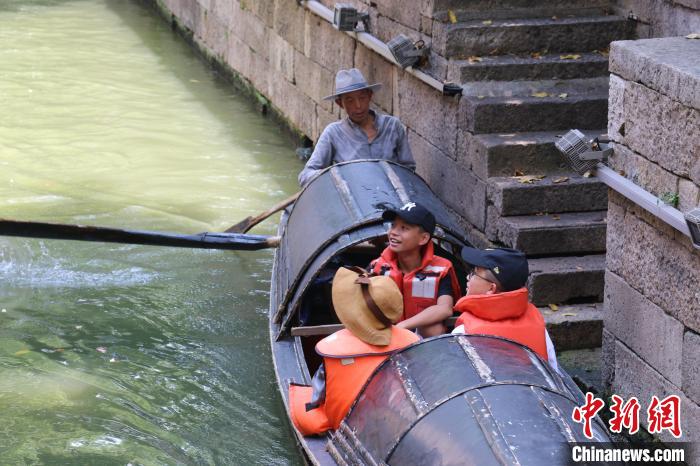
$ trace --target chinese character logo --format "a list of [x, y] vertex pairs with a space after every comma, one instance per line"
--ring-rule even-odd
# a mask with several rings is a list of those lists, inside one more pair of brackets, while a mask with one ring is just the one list
[[583, 423], [584, 427], [583, 431], [586, 438], [593, 439], [593, 436], [591, 426], [591, 419], [604, 407], [605, 403], [601, 399], [597, 398], [591, 393], [587, 391], [586, 396], [586, 401], [584, 406], [575, 408], [572, 414], [572, 419], [576, 422]]
[[668, 430], [673, 436], [677, 438], [681, 437], [682, 433], [680, 425], [680, 398], [676, 395], [671, 395], [661, 400], [656, 396], [653, 396], [647, 412], [648, 428], [649, 433], [659, 433], [664, 430]]
[[[675, 438], [680, 438], [682, 434], [680, 419], [680, 407], [681, 401], [678, 395], [670, 395], [661, 400], [657, 396], [653, 396], [647, 410], [647, 419], [648, 425], [647, 429], [650, 434], [658, 434], [667, 429]], [[641, 406], [637, 398], [632, 396], [626, 403], [619, 395], [611, 395], [612, 403], [609, 409], [614, 415], [608, 422], [611, 433], [621, 433], [623, 428], [628, 429], [630, 435], [638, 432], [640, 423], [639, 414]], [[587, 439], [593, 439], [591, 421], [605, 405], [604, 401], [595, 397], [592, 393], [587, 392], [584, 406], [575, 407], [572, 413], [572, 419], [576, 422], [584, 424], [583, 432]]]
[[623, 399], [617, 395], [612, 395], [612, 399], [613, 403], [610, 408], [614, 415], [612, 419], [610, 419], [609, 424], [611, 432], [617, 433], [621, 433], [623, 427], [627, 428], [630, 434], [634, 434], [638, 432], [639, 428], [639, 415], [640, 405], [638, 401], [635, 397], [630, 398], [627, 402], [623, 404]]

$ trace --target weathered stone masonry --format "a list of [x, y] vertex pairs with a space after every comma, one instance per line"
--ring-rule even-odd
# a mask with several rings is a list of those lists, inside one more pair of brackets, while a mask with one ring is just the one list
[[[292, 0], [156, 0], [157, 5], [206, 54], [232, 70], [260, 94], [294, 127], [314, 141], [327, 124], [340, 118], [339, 108], [320, 99], [332, 90], [335, 71], [341, 68], [360, 67], [369, 80], [382, 82], [385, 87], [377, 95], [376, 103], [380, 110], [400, 117], [406, 126], [419, 171], [445, 203], [464, 219], [464, 227], [474, 245], [502, 244], [523, 249], [533, 258], [530, 291], [536, 304], [589, 302], [575, 309], [582, 315], [598, 312], [595, 303], [602, 301], [605, 237], [606, 188], [599, 181], [571, 174], [553, 147], [554, 136], [574, 126], [595, 134], [604, 132], [607, 101], [607, 57], [600, 53], [611, 40], [628, 37], [628, 23], [622, 18], [609, 15], [609, 0], [590, 0], [583, 8], [578, 1], [479, 0], [473, 3], [450, 0], [422, 0], [408, 4], [399, 0], [351, 1], [370, 14], [373, 34], [385, 42], [400, 32], [433, 45], [428, 72], [438, 79], [465, 83], [464, 97], [446, 97], [333, 27]], [[527, 185], [509, 177], [520, 174], [546, 177]], [[562, 59], [559, 55], [579, 51], [579, 60]], [[459, 19], [454, 25], [447, 18], [448, 9]], [[540, 51], [544, 56], [532, 58], [529, 51]], [[325, 0], [321, 3], [332, 9], [334, 1]], [[469, 59], [475, 55], [484, 55], [481, 61]], [[531, 95], [544, 90], [546, 98]], [[567, 181], [554, 183], [563, 173]]]
[[[321, 100], [332, 89], [336, 70], [356, 66], [371, 80], [384, 83], [374, 102], [380, 110], [400, 117], [406, 126], [419, 171], [445, 203], [464, 219], [463, 226], [475, 246], [498, 244], [519, 248], [530, 256], [530, 293], [536, 305], [566, 304], [563, 313], [544, 312], [550, 324], [569, 320], [565, 331], [549, 328], [559, 349], [600, 345], [605, 255], [607, 188], [596, 179], [572, 174], [552, 144], [557, 134], [574, 127], [594, 136], [605, 132], [608, 100], [607, 46], [612, 40], [629, 38], [634, 24], [624, 19], [628, 5], [610, 0], [415, 0], [353, 0], [349, 2], [370, 13], [372, 33], [385, 43], [400, 32], [414, 39], [422, 38], [432, 46], [428, 72], [437, 79], [461, 82], [465, 87], [464, 97], [445, 97], [291, 0], [153, 0], [165, 16], [217, 65], [232, 72], [293, 128], [314, 142], [325, 126], [342, 115], [334, 103]], [[535, 175], [534, 182], [523, 183], [513, 175]], [[648, 0], [645, 4], [667, 4], [667, 0]], [[666, 30], [682, 28], [661, 21]], [[454, 25], [448, 18], [448, 9], [457, 17]], [[332, 10], [334, 0], [321, 1]], [[639, 0], [629, 8], [642, 8]]]
[[[681, 395], [683, 441], [699, 442], [700, 438], [700, 275], [700, 251], [693, 249], [690, 239], [619, 195], [611, 193], [608, 215], [603, 352], [605, 382], [612, 391], [624, 397], [636, 396], [645, 408], [653, 394], [661, 398], [671, 394]], [[610, 54], [611, 84], [608, 133], [615, 142], [615, 153], [610, 162], [611, 166], [648, 191], [660, 196], [666, 193], [677, 196], [679, 210], [686, 211], [700, 204], [700, 40], [680, 38], [614, 42]], [[687, 464], [700, 463], [700, 451], [695, 450], [696, 457]], [[660, 437], [667, 442], [674, 439], [667, 431]], [[645, 414], [640, 419], [646, 425]]]

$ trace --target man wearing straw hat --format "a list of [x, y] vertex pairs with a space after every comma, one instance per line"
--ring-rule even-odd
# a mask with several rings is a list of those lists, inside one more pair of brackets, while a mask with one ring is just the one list
[[290, 411], [292, 420], [297, 429], [304, 435], [320, 434], [331, 429], [337, 429], [368, 378], [379, 365], [393, 353], [413, 343], [419, 339], [415, 333], [393, 326], [403, 314], [403, 297], [395, 282], [388, 276], [370, 276], [361, 269], [340, 268], [334, 278], [332, 286], [332, 301], [338, 317], [345, 327], [320, 341], [316, 346], [316, 352], [323, 357], [323, 362], [313, 379], [312, 386], [290, 385], [289, 389]]
[[298, 178], [300, 186], [304, 186], [320, 171], [336, 163], [362, 159], [384, 159], [397, 162], [415, 170], [415, 163], [408, 142], [406, 133], [399, 119], [393, 116], [379, 114], [369, 108], [374, 90], [382, 88], [380, 83], [368, 84], [359, 69], [339, 70], [335, 80], [335, 92], [323, 100], [334, 100], [337, 105], [346, 111], [347, 117], [340, 121], [332, 123], [325, 128], [320, 137], [310, 158]]

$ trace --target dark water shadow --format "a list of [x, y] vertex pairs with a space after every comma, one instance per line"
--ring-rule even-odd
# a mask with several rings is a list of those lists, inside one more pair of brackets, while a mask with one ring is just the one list
[[[301, 143], [299, 137], [275, 120], [265, 116], [265, 112], [255, 98], [243, 91], [232, 76], [229, 70], [213, 68], [222, 65], [213, 64], [170, 25], [159, 13], [149, 0], [128, 0], [124, 2], [107, 2], [107, 7], [121, 19], [141, 40], [144, 46], [150, 49], [158, 58], [160, 63], [172, 73], [185, 87], [189, 92], [226, 126], [230, 126], [237, 115], [241, 113], [241, 103], [245, 108], [246, 118], [272, 126], [270, 130], [283, 136], [281, 147], [289, 148], [289, 158], [296, 159], [294, 148]], [[231, 100], [232, 106], [225, 109], [219, 100], [215, 101], [205, 91], [205, 86], [192, 82], [193, 69], [200, 73], [202, 68], [206, 69], [216, 89]], [[240, 140], [232, 138], [234, 143], [253, 152], [258, 148], [253, 141]]]

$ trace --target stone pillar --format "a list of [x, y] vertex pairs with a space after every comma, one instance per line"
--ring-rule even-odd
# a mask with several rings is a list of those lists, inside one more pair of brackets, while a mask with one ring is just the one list
[[[652, 396], [678, 395], [681, 400], [682, 441], [700, 442], [700, 255], [700, 251], [693, 248], [690, 239], [613, 191], [610, 196], [608, 215], [603, 351], [604, 381], [612, 392], [626, 398], [637, 396], [642, 407], [640, 419], [646, 428], [646, 409]], [[609, 162], [611, 167], [648, 191], [685, 212], [697, 206], [700, 200], [700, 54], [700, 41], [681, 37], [617, 42], [612, 43], [610, 58], [611, 72], [608, 133], [614, 142], [615, 152]], [[661, 440], [674, 442], [673, 436], [665, 430], [660, 436]], [[688, 464], [698, 464], [700, 451], [695, 451], [696, 458]]]

